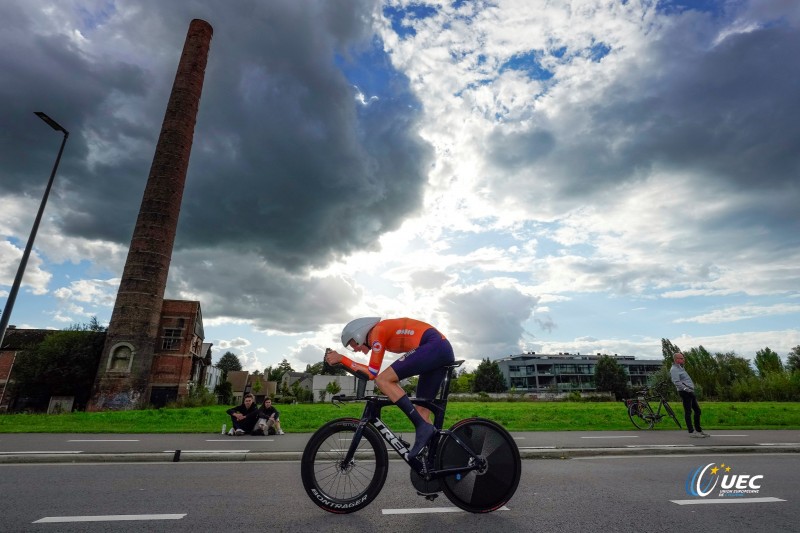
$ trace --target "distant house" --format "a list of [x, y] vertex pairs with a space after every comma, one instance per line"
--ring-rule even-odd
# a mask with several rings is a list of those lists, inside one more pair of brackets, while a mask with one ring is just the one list
[[[331, 396], [327, 391], [328, 384], [332, 382], [338, 383], [340, 390], [339, 394], [344, 394], [350, 396], [356, 395], [357, 378], [349, 374], [340, 376], [330, 375], [314, 375], [312, 383], [313, 401], [318, 402], [330, 401]], [[374, 394], [374, 381], [369, 380], [366, 384], [365, 394], [370, 395]]]
[[[275, 397], [277, 387], [277, 383], [273, 381], [267, 381], [263, 375], [253, 376], [247, 371], [229, 371], [226, 380], [232, 384], [233, 403], [238, 404], [242, 403], [244, 395], [251, 392], [256, 398], [257, 403], [261, 403], [265, 396]], [[260, 386], [254, 386], [257, 381]]]

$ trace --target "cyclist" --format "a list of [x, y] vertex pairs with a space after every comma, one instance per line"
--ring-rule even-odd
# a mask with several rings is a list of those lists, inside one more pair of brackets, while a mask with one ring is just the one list
[[[353, 320], [344, 327], [341, 336], [342, 344], [355, 352], [370, 353], [369, 365], [363, 365], [333, 350], [326, 351], [326, 363], [333, 365], [340, 363], [374, 381], [385, 395], [406, 414], [415, 426], [415, 441], [408, 457], [416, 457], [435, 433], [435, 427], [429, 422], [430, 410], [420, 406], [414, 406], [398, 381], [418, 374], [417, 398], [433, 399], [446, 374], [446, 366], [454, 361], [454, 353], [450, 343], [443, 334], [427, 323], [409, 318], [382, 319], [379, 317], [366, 317]], [[406, 353], [380, 373], [381, 366], [386, 350], [395, 353]]]

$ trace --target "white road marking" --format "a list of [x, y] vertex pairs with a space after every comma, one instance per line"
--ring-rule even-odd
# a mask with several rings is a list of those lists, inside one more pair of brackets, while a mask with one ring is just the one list
[[[431, 508], [424, 508], [402, 509], [383, 509], [382, 514], [386, 515], [409, 514], [425, 514], [442, 513], [465, 512], [462, 509], [454, 507], [435, 507]], [[511, 510], [505, 506], [504, 506], [496, 510], [503, 511]]]
[[719, 434], [715, 433], [711, 436], [715, 438], [720, 437], [746, 437], [750, 435], [742, 434]]
[[[250, 452], [250, 450], [180, 450], [181, 453], [246, 453]], [[162, 453], [174, 453], [178, 450], [166, 450]]]
[[689, 448], [695, 446], [692, 444], [664, 444], [662, 445], [656, 444], [652, 445], [626, 445], [627, 448], [678, 448], [685, 447]]
[[518, 447], [518, 449], [523, 450], [528, 450], [549, 449], [556, 449], [556, 446], [533, 446], [529, 447]]
[[756, 443], [757, 445], [762, 446], [796, 446], [800, 445], [800, 443]]
[[72, 439], [65, 442], [139, 442], [139, 439]]
[[772, 497], [754, 498], [740, 498], [733, 497], [729, 498], [709, 499], [683, 500], [671, 500], [671, 502], [680, 505], [709, 504], [728, 504], [751, 503], [785, 502], [786, 500]]
[[579, 438], [586, 439], [613, 439], [634, 438], [639, 438], [639, 436], [637, 435], [633, 435], [629, 436], [587, 436], [581, 437]]
[[[232, 442], [231, 439], [206, 439], [206, 442]], [[260, 439], [257, 441], [248, 441], [251, 442], [274, 442], [274, 439]]]
[[108, 515], [86, 516], [79, 516], [45, 517], [31, 523], [53, 523], [76, 522], [92, 522], [115, 521], [131, 521], [154, 520], [174, 520], [181, 519], [187, 515], [185, 514], [154, 514], [132, 515]]
[[0, 455], [7, 455], [28, 454], [77, 454], [84, 453], [81, 451], [17, 451], [13, 452], [0, 452]]
[[525, 437], [513, 437], [514, 440], [524, 440], [527, 438]]

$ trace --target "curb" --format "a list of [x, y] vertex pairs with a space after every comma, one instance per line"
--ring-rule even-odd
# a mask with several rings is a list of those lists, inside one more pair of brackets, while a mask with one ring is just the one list
[[[302, 451], [280, 452], [232, 452], [183, 452], [175, 450], [170, 452], [150, 453], [85, 454], [51, 454], [47, 453], [23, 455], [19, 454], [0, 455], [0, 464], [50, 464], [133, 463], [206, 462], [266, 462], [301, 461]], [[538, 448], [520, 448], [521, 459], [564, 459], [594, 457], [610, 457], [686, 455], [735, 454], [789, 454], [800, 453], [800, 446], [709, 446], [699, 447], [688, 445], [671, 445], [628, 448], [564, 448], [560, 449]], [[398, 460], [394, 456], [390, 456], [390, 460]]]

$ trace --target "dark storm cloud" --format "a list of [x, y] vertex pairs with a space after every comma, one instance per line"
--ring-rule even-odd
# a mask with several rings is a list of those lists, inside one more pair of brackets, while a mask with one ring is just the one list
[[320, 324], [340, 323], [347, 310], [349, 303], [360, 297], [359, 291], [340, 277], [333, 276], [308, 278], [291, 274], [280, 268], [274, 268], [253, 253], [231, 258], [223, 252], [212, 250], [177, 251], [171, 273], [166, 297], [199, 300], [206, 316], [249, 320], [256, 328], [287, 333], [298, 333], [318, 330]]
[[493, 286], [486, 286], [466, 293], [449, 295], [442, 299], [441, 308], [448, 315], [451, 329], [450, 338], [457, 338], [462, 345], [461, 350], [466, 357], [483, 356], [503, 356], [518, 353], [524, 333], [523, 323], [529, 319], [539, 299], [525, 294], [514, 288], [500, 288]]
[[[743, 33], [732, 33], [715, 44], [714, 40], [724, 28], [714, 26], [719, 19], [694, 13], [664, 26], [660, 37], [638, 55], [648, 59], [615, 64], [616, 80], [601, 92], [570, 110], [580, 127], [561, 131], [540, 130], [492, 138], [490, 146], [497, 149], [490, 157], [499, 168], [515, 171], [527, 165], [540, 180], [546, 180], [561, 199], [590, 196], [610, 186], [641, 177], [653, 169], [693, 173], [696, 177], [743, 190], [776, 192], [777, 201], [797, 194], [797, 178], [800, 168], [800, 66], [795, 59], [800, 53], [800, 30], [786, 25], [771, 25]], [[777, 207], [776, 217], [786, 217], [789, 203]]]
[[292, 269], [323, 264], [332, 257], [372, 245], [382, 233], [395, 228], [420, 207], [431, 151], [415, 132], [419, 108], [404, 77], [388, 69], [385, 82], [368, 107], [357, 102], [353, 84], [336, 65], [336, 58], [356, 57], [366, 50], [381, 49], [370, 26], [374, 2], [224, 2], [212, 0], [190, 3], [144, 1], [118, 4], [120, 11], [86, 15], [76, 24], [89, 43], [81, 48], [62, 34], [46, 35], [34, 30], [35, 8], [1, 7], [0, 18], [16, 21], [12, 31], [2, 33], [0, 44], [18, 53], [2, 53], [0, 96], [16, 105], [3, 108], [3, 123], [10, 125], [0, 151], [4, 172], [0, 193], [18, 193], [28, 184], [34, 165], [37, 172], [51, 163], [54, 148], [48, 144], [35, 151], [31, 146], [41, 142], [41, 132], [32, 133], [33, 111], [42, 108], [72, 131], [60, 172], [61, 228], [66, 235], [129, 242], [186, 31], [192, 17], [207, 20], [214, 28], [176, 245], [177, 249], [220, 247], [235, 253], [255, 252], [273, 264]]

